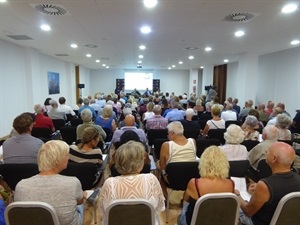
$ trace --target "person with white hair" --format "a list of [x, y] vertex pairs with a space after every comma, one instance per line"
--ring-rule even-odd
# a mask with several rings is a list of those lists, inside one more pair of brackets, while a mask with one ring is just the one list
[[51, 130], [53, 133], [55, 130], [55, 128], [52, 119], [44, 115], [45, 111], [45, 110], [44, 106], [40, 104], [36, 104], [34, 107], [34, 110], [36, 114], [34, 128], [47, 128]]
[[268, 125], [263, 129], [262, 138], [264, 140], [250, 150], [248, 157], [250, 162], [250, 165], [257, 169], [258, 163], [261, 159], [265, 159], [267, 151], [272, 144], [278, 141], [278, 128], [273, 125]]
[[243, 127], [245, 135], [245, 140], [258, 140], [259, 138], [259, 133], [255, 128], [259, 123], [258, 119], [254, 116], [252, 115], [248, 115], [246, 118], [244, 123], [242, 127]]
[[222, 151], [227, 157], [229, 161], [240, 160], [244, 160], [248, 159], [248, 153], [247, 148], [243, 145], [239, 144], [244, 141], [244, 133], [240, 126], [233, 124], [229, 125], [229, 126], [224, 134], [224, 138], [226, 142], [224, 146], [219, 146]]
[[223, 119], [225, 121], [236, 121], [237, 119], [237, 114], [234, 110], [233, 112], [233, 104], [228, 102], [226, 105], [225, 109], [227, 110], [221, 112], [221, 119]]
[[52, 119], [62, 119], [66, 120], [67, 118], [66, 113], [62, 111], [58, 110], [58, 105], [57, 101], [52, 99], [52, 100], [49, 101], [50, 104], [52, 108], [47, 112], [48, 116]]
[[283, 113], [281, 115], [280, 113], [277, 117], [276, 127], [277, 127], [279, 131], [279, 135], [278, 140], [291, 140], [291, 131], [289, 130], [288, 129], [291, 124], [292, 124], [292, 120], [291, 119], [287, 114]]
[[78, 110], [78, 113], [79, 117], [81, 113], [84, 109], [88, 109], [91, 110], [94, 120], [97, 116], [95, 111], [94, 108], [93, 108], [89, 106], [90, 102], [88, 98], [85, 98], [83, 101], [84, 105]]
[[197, 114], [192, 108], [188, 108], [185, 112], [185, 119], [181, 120], [180, 121], [183, 126], [185, 135], [186, 134], [190, 134], [191, 135], [187, 137], [193, 137], [195, 138], [199, 136], [200, 132], [200, 126], [198, 122], [198, 120], [193, 120], [193, 117], [198, 115]]

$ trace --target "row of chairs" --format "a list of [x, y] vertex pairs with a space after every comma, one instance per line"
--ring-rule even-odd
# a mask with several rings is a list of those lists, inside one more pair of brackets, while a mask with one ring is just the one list
[[[212, 194], [205, 194], [198, 199], [195, 205], [191, 222], [191, 225], [209, 225], [213, 224], [232, 225], [237, 225], [238, 221], [240, 204], [236, 195], [231, 193], [216, 193]], [[128, 224], [133, 225], [155, 225], [155, 209], [149, 202], [143, 199], [124, 199], [120, 200], [115, 200], [107, 209], [104, 219], [107, 225], [124, 225]], [[7, 225], [17, 225], [26, 223], [32, 225], [38, 225], [42, 224], [47, 225], [60, 225], [55, 209], [49, 204], [42, 202], [13, 202], [5, 209], [5, 220]], [[270, 225], [295, 225], [299, 223], [300, 219], [300, 215], [298, 212], [298, 207], [300, 204], [300, 192], [292, 192], [283, 197], [279, 202], [273, 215]]]

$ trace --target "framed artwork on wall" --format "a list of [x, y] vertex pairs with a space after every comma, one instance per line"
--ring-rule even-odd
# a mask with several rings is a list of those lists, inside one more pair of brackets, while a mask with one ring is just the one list
[[47, 73], [48, 79], [48, 87], [49, 95], [54, 94], [59, 94], [60, 92], [60, 88], [59, 73], [53, 72], [49, 72]]

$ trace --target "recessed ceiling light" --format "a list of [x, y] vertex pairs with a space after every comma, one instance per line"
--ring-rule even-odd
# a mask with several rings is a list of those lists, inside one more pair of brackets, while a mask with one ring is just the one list
[[145, 34], [149, 34], [151, 32], [151, 28], [147, 26], [144, 26], [140, 29], [141, 33]]
[[107, 66], [105, 65], [107, 64], [102, 64], [103, 67]]
[[297, 5], [295, 4], [287, 4], [289, 5], [285, 5], [282, 9], [282, 11], [281, 9], [282, 13], [291, 13], [297, 10]]
[[94, 61], [96, 61], [96, 63], [100, 63], [100, 60], [98, 59]]
[[224, 61], [226, 64], [229, 60], [228, 59], [224, 59]]
[[201, 69], [205, 68], [203, 67], [205, 66], [200, 66]]
[[91, 57], [93, 55], [89, 54], [86, 54], [86, 57]]
[[106, 66], [107, 70], [109, 67], [110, 66]]
[[144, 0], [143, 2], [145, 6], [145, 7], [150, 8], [152, 8], [156, 6], [158, 1], [156, 0]]
[[171, 70], [171, 67], [168, 67], [169, 70]]
[[45, 31], [50, 31], [51, 29], [52, 28], [48, 25], [44, 24], [43, 26], [42, 24], [40, 28]]
[[173, 65], [171, 66], [174, 68], [177, 66]]
[[187, 58], [191, 59], [194, 59], [194, 56], [190, 56]]
[[138, 63], [139, 64], [141, 64], [143, 62], [139, 60]]
[[293, 40], [293, 42], [292, 40], [290, 44], [295, 45], [299, 44], [300, 42], [299, 40]]
[[143, 55], [139, 55], [138, 58], [143, 58], [144, 56]]
[[79, 46], [76, 44], [71, 44], [70, 46], [73, 48], [77, 48]]
[[0, 0], [0, 3], [3, 3], [7, 1], [8, 0]]
[[240, 37], [244, 35], [245, 34], [244, 31], [237, 31], [236, 33], [235, 31], [235, 36], [238, 37]]
[[177, 62], [180, 64], [183, 64], [183, 62], [181, 61]]
[[206, 51], [208, 52], [212, 50], [211, 47], [206, 47], [205, 50]]
[[144, 50], [146, 49], [146, 46], [142, 45], [141, 46], [140, 44], [139, 49]]

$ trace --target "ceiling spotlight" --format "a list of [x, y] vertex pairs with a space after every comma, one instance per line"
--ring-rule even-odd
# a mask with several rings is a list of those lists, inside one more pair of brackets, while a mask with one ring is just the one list
[[93, 55], [89, 54], [86, 54], [86, 57], [91, 57]]
[[96, 61], [96, 63], [100, 63], [100, 60], [98, 59], [94, 61]]
[[292, 45], [296, 45], [300, 43], [300, 41], [298, 40], [293, 40], [293, 42], [292, 40], [290, 44]]
[[70, 46], [73, 48], [77, 48], [79, 46], [76, 44], [71, 44]]
[[171, 67], [168, 67], [168, 70], [171, 70]]
[[291, 13], [297, 10], [297, 5], [295, 4], [287, 4], [289, 5], [285, 5], [282, 9], [282, 11], [281, 9], [282, 13]]
[[43, 26], [42, 24], [40, 28], [45, 31], [50, 31], [51, 29], [52, 28], [48, 25], [44, 24]]
[[177, 66], [173, 65], [171, 66], [174, 68]]
[[229, 60], [228, 59], [224, 59], [224, 61], [226, 64]]
[[192, 60], [193, 58], [194, 60], [194, 56], [189, 56], [188, 58]]
[[107, 64], [102, 64], [103, 67], [107, 66], [105, 65]]
[[107, 70], [109, 67], [110, 66], [106, 66]]
[[244, 35], [245, 34], [244, 31], [237, 31], [236, 33], [235, 31], [235, 36], [238, 37], [240, 37]]
[[151, 28], [147, 26], [144, 26], [140, 29], [141, 33], [145, 34], [149, 34], [151, 32]]
[[201, 69], [205, 68], [203, 67], [205, 66], [200, 66]]
[[0, 3], [3, 3], [7, 1], [8, 0], [0, 0]]
[[206, 47], [205, 50], [206, 51], [208, 52], [212, 50], [211, 47]]
[[156, 6], [158, 1], [156, 0], [144, 0], [143, 2], [145, 6], [145, 7], [150, 8], [152, 8]]
[[143, 62], [139, 60], [138, 63], [139, 64], [141, 64]]
[[183, 64], [183, 62], [181, 61], [177, 62], [180, 64]]
[[141, 59], [145, 57], [143, 55], [139, 55], [138, 58], [142, 58]]
[[146, 48], [146, 46], [142, 45], [140, 46], [139, 47], [140, 50], [145, 50]]

